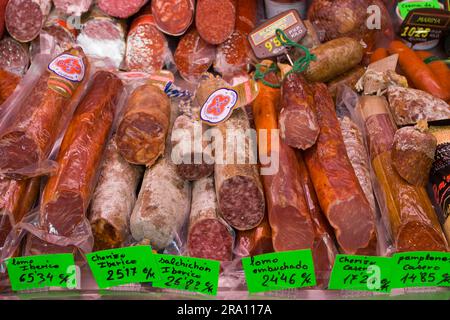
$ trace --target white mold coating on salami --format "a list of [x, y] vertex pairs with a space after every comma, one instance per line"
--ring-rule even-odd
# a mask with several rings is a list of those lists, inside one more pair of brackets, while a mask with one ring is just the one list
[[97, 0], [97, 4], [100, 9], [109, 15], [114, 17], [121, 18], [127, 18], [137, 13], [149, 0]]
[[81, 45], [87, 55], [110, 59], [116, 68], [119, 68], [123, 61], [125, 56], [126, 47], [125, 38], [125, 33], [119, 24], [112, 19], [106, 18], [96, 19], [94, 18], [85, 23], [82, 30], [78, 36], [77, 39], [78, 44]]
[[189, 183], [183, 180], [177, 175], [175, 167], [169, 158], [163, 157], [157, 161], [155, 165], [146, 171], [139, 195], [130, 220], [130, 227], [133, 238], [138, 241], [145, 240], [149, 240], [153, 248], [157, 250], [163, 249], [169, 245], [174, 239], [186, 221], [189, 213], [190, 201], [190, 194]]
[[38, 36], [51, 7], [51, 0], [10, 0], [6, 8], [5, 17], [6, 27], [10, 35], [17, 40], [21, 42], [27, 42], [31, 41]]
[[121, 157], [117, 150], [115, 140], [111, 139], [106, 151], [101, 170], [101, 174], [91, 202], [91, 216], [90, 220], [95, 238], [95, 246], [99, 249], [105, 249], [114, 248], [120, 246], [125, 239], [129, 231], [129, 219], [136, 200], [136, 189], [144, 170], [140, 167], [131, 165]]
[[23, 45], [11, 38], [7, 37], [0, 41], [0, 68], [2, 69], [21, 76], [21, 75], [25, 74], [29, 64], [29, 58], [28, 53]]
[[128, 71], [139, 71], [151, 73], [162, 69], [165, 60], [167, 45], [166, 39], [160, 31], [153, 25], [149, 23], [141, 23], [133, 30], [132, 30], [128, 36], [127, 42], [126, 65]]
[[194, 257], [224, 261], [228, 261], [232, 259], [232, 253], [234, 240], [231, 228], [221, 219], [218, 216], [218, 210], [213, 177], [207, 177], [193, 183], [191, 212], [188, 239], [188, 249], [189, 255]]

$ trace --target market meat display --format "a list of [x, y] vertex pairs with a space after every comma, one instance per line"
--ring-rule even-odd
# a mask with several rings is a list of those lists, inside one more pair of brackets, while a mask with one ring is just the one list
[[[368, 297], [394, 290], [397, 297], [410, 292], [399, 288], [394, 264], [378, 289], [368, 286], [375, 279], [356, 263], [375, 260], [373, 256], [396, 259], [399, 253], [411, 253], [411, 266], [416, 255], [427, 255], [418, 268], [425, 268], [435, 255], [447, 259], [450, 248], [450, 67], [447, 60], [450, 37], [444, 28], [450, 8], [447, 1], [323, 0], [0, 0], [0, 284], [1, 298], [18, 297], [10, 262], [12, 257], [67, 253], [74, 256], [77, 295], [103, 298], [108, 290], [119, 296], [124, 292], [152, 293], [157, 299], [178, 296], [170, 289], [191, 290], [200, 298], [199, 286], [217, 285], [217, 298], [254, 297], [245, 258], [254, 266], [265, 290], [280, 289], [277, 294], [267, 292], [258, 297], [323, 298], [361, 297], [360, 292], [324, 291], [358, 283]], [[126, 247], [147, 250], [150, 245], [156, 265], [172, 254], [164, 283], [154, 280], [132, 283], [143, 275], [158, 278], [162, 270], [141, 267], [140, 257], [129, 259]], [[436, 285], [437, 270], [405, 270], [404, 286], [445, 286], [448, 274]], [[108, 260], [107, 278], [126, 286], [104, 288], [92, 266], [92, 258]], [[302, 257], [291, 266], [279, 257], [312, 254], [316, 284], [310, 284]], [[219, 283], [192, 279], [213, 265], [219, 266]], [[48, 285], [50, 274], [30, 293], [39, 297], [56, 290]], [[38, 276], [37, 270], [18, 281], [32, 290]], [[345, 263], [347, 278], [341, 279], [338, 260]], [[298, 268], [290, 279], [283, 270]], [[59, 288], [58, 297], [65, 297], [68, 288]], [[273, 272], [275, 260], [284, 263]]]

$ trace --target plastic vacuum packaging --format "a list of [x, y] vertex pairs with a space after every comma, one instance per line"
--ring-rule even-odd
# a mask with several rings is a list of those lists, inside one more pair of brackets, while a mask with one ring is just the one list
[[189, 27], [192, 24], [194, 15], [194, 0], [153, 0], [151, 3], [151, 10], [158, 28], [163, 32], [169, 35], [176, 36], [182, 35]]
[[[21, 79], [20, 77], [15, 74], [12, 73], [2, 69], [0, 69], [0, 105], [2, 105], [13, 93], [19, 83]], [[1, 116], [3, 108], [1, 106], [0, 109], [0, 116]]]
[[6, 71], [10, 72], [19, 76], [23, 76], [26, 72], [29, 66], [30, 62], [27, 44], [22, 44], [13, 39], [9, 37], [5, 37], [4, 39], [0, 40], [0, 68]]
[[56, 9], [65, 14], [69, 15], [80, 16], [84, 13], [89, 11], [93, 2], [93, 0], [53, 0], [54, 5]]
[[49, 178], [42, 193], [37, 221], [21, 226], [30, 233], [25, 248], [25, 254], [29, 255], [49, 253], [55, 253], [74, 252], [78, 249], [85, 253], [92, 250], [93, 242], [91, 228], [86, 216], [90, 200], [99, 176], [99, 171], [106, 144], [109, 138], [115, 117], [118, 111], [120, 98], [123, 91], [123, 85], [121, 81], [115, 74], [105, 71], [96, 71], [87, 93], [76, 110], [63, 138], [56, 160], [58, 167], [56, 173]]
[[396, 128], [389, 115], [388, 104], [385, 98], [376, 96], [362, 96], [357, 109], [362, 118], [366, 131], [372, 165], [376, 178], [375, 194], [380, 205], [385, 224], [393, 241], [395, 248], [398, 252], [411, 251], [448, 251], [448, 245], [443, 233], [436, 214], [426, 192], [425, 188], [411, 185], [399, 176], [392, 164], [392, 148]]
[[117, 69], [121, 66], [125, 58], [126, 46], [125, 38], [126, 36], [126, 27], [124, 22], [110, 17], [106, 15], [95, 7], [85, 18], [83, 18], [81, 30], [77, 38], [77, 42], [84, 50], [88, 56], [96, 57], [98, 59], [108, 59], [113, 62], [114, 67]]
[[36, 61], [36, 73], [29, 76], [39, 75], [37, 81], [22, 89], [19, 96], [7, 106], [7, 114], [0, 126], [0, 171], [11, 178], [19, 178], [36, 176], [54, 171], [56, 164], [48, 159], [53, 147], [67, 125], [84, 91], [86, 82], [89, 77], [90, 67], [82, 48], [74, 48], [65, 52], [49, 62]]

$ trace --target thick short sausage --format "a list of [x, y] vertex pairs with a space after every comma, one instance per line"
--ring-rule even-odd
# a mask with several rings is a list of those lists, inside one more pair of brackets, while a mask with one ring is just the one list
[[154, 15], [156, 24], [161, 31], [169, 35], [178, 36], [184, 33], [192, 23], [194, 14], [194, 0], [153, 0], [151, 4], [152, 14]]
[[222, 43], [231, 35], [235, 28], [236, 14], [236, 0], [198, 0], [196, 6], [196, 15], [195, 19], [196, 23], [196, 27], [201, 37], [207, 42], [214, 45], [217, 45]]

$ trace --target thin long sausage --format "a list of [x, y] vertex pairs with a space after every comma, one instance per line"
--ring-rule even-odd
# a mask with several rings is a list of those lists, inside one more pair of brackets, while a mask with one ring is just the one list
[[338, 243], [345, 253], [353, 254], [359, 250], [368, 246], [375, 232], [375, 226], [374, 215], [356, 176], [347, 154], [332, 98], [328, 92], [326, 85], [317, 83], [314, 87], [314, 97], [317, 108], [318, 122], [320, 126], [320, 134], [316, 145], [305, 151], [305, 161], [309, 171], [322, 209], [335, 232]]

